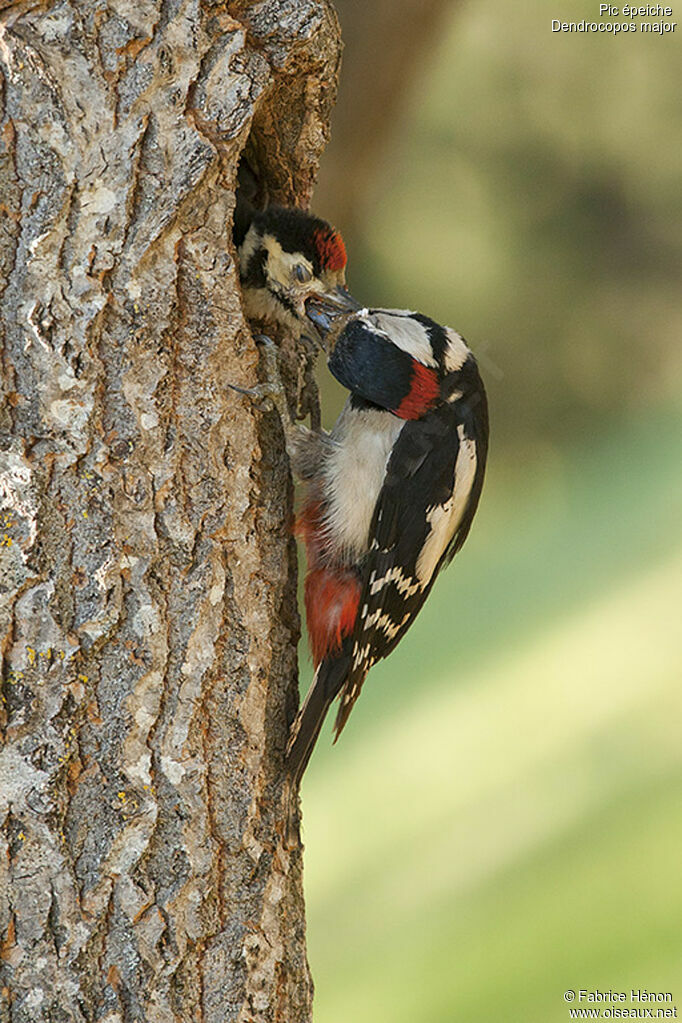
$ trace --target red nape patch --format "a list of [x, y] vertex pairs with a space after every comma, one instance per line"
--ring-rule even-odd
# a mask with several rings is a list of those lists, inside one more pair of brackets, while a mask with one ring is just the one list
[[347, 260], [346, 250], [341, 235], [332, 229], [325, 229], [319, 228], [314, 233], [314, 240], [319, 259], [323, 268], [334, 271], [340, 270], [345, 267]]
[[315, 669], [323, 658], [339, 649], [344, 638], [352, 632], [357, 616], [360, 598], [361, 584], [356, 575], [349, 571], [322, 568], [309, 571], [305, 583], [305, 599], [309, 640]]
[[440, 385], [436, 371], [425, 366], [420, 362], [413, 360], [412, 376], [408, 393], [397, 408], [393, 410], [396, 415], [404, 419], [417, 419], [430, 409], [435, 404], [440, 392]]

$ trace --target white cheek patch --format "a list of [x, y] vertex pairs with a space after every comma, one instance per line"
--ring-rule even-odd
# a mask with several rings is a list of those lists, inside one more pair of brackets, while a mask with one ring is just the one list
[[267, 253], [267, 273], [269, 278], [279, 284], [284, 288], [290, 288], [294, 282], [293, 269], [296, 265], [301, 264], [308, 270], [312, 278], [314, 274], [312, 265], [302, 254], [285, 252], [279, 242], [271, 234], [265, 234], [263, 238], [263, 244]]
[[413, 314], [407, 310], [403, 311], [373, 310], [366, 321], [371, 328], [377, 329], [386, 334], [394, 344], [409, 355], [425, 365], [431, 367], [437, 367], [437, 362], [434, 357], [430, 339], [427, 329], [418, 321], [413, 318]]
[[445, 353], [445, 367], [447, 371], [454, 372], [461, 369], [469, 355], [470, 351], [463, 339], [458, 333], [450, 328], [445, 328], [448, 341]]
[[429, 509], [426, 516], [430, 531], [419, 556], [416, 567], [417, 575], [423, 586], [427, 585], [457, 530], [469, 499], [475, 476], [477, 463], [475, 443], [472, 439], [465, 437], [463, 428], [460, 424], [457, 429], [460, 445], [455, 468], [454, 489], [450, 498], [443, 504], [434, 506]]

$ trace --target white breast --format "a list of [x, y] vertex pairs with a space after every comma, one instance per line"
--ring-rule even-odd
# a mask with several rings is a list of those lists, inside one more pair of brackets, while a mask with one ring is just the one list
[[384, 481], [388, 457], [405, 422], [387, 411], [370, 409], [351, 413], [348, 404], [342, 412], [331, 434], [334, 444], [325, 468], [326, 483], [325, 490], [328, 503], [326, 526], [332, 556], [347, 562], [355, 561], [367, 550], [370, 525], [379, 494]]

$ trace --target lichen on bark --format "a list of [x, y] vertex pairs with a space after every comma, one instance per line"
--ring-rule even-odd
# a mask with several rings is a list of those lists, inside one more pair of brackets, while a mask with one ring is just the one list
[[69, 0], [46, 4], [0, 2], [0, 647], [2, 662], [0, 789], [0, 1021], [169, 1021], [304, 1021], [311, 1017], [312, 988], [306, 959], [300, 852], [282, 846], [281, 766], [286, 734], [297, 700], [295, 554], [290, 533], [291, 485], [277, 416], [261, 414], [226, 384], [255, 382], [258, 355], [242, 312], [230, 236], [238, 162], [245, 149], [267, 199], [307, 206], [327, 131], [341, 52], [337, 20], [326, 0], [267, 0], [258, 4], [178, 0]]

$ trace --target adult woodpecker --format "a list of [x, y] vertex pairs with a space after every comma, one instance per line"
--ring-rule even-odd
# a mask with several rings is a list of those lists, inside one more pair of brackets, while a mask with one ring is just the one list
[[315, 302], [308, 305], [308, 315], [328, 338], [328, 369], [351, 394], [331, 433], [299, 432], [292, 451], [294, 468], [307, 483], [307, 498], [296, 525], [308, 553], [305, 592], [307, 624], [315, 669], [314, 681], [292, 726], [285, 763], [294, 796], [328, 709], [337, 696], [340, 701], [335, 723], [336, 741], [346, 723], [371, 666], [391, 652], [417, 616], [439, 572], [461, 548], [469, 532], [481, 495], [488, 448], [488, 417], [486, 393], [473, 355], [459, 334], [416, 312], [368, 308], [342, 318], [334, 308]]

